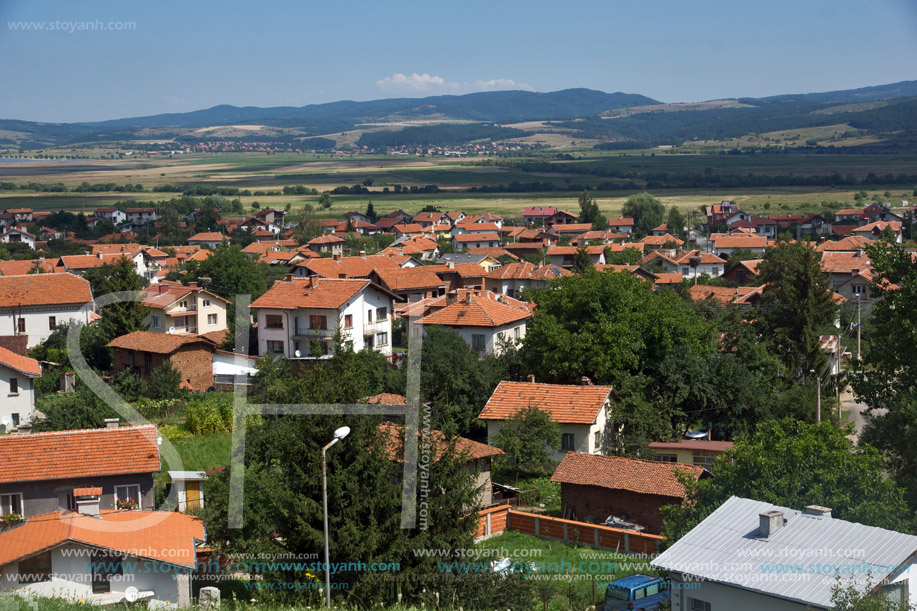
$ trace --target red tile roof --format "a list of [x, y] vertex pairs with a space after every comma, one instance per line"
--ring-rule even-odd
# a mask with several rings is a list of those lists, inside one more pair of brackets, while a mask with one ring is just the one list
[[621, 217], [609, 219], [609, 226], [611, 227], [634, 226], [634, 219], [630, 217]]
[[450, 296], [446, 296], [447, 305], [415, 321], [419, 324], [482, 327], [498, 327], [530, 318], [532, 313], [528, 305], [523, 302], [487, 291], [481, 291], [469, 289], [459, 289], [453, 302], [449, 303]]
[[73, 497], [101, 496], [103, 491], [102, 487], [87, 487], [85, 488], [76, 488], [72, 490]]
[[474, 233], [458, 234], [453, 236], [454, 240], [460, 243], [471, 242], [499, 242], [501, 237], [495, 232], [487, 232], [483, 233]]
[[316, 275], [326, 278], [368, 278], [371, 271], [375, 269], [401, 269], [398, 261], [392, 257], [381, 255], [342, 257], [338, 260], [330, 258], [318, 258], [303, 262], [297, 267], [306, 268]]
[[0, 308], [6, 308], [22, 306], [51, 306], [69, 304], [76, 304], [83, 305], [92, 302], [92, 296], [89, 281], [69, 273], [54, 273], [52, 274], [33, 274], [17, 276], [6, 276], [0, 277]]
[[337, 236], [331, 235], [325, 235], [314, 238], [306, 243], [310, 245], [317, 244], [329, 244], [340, 243], [344, 242], [344, 239]]
[[518, 256], [501, 247], [470, 247], [465, 250], [470, 254], [481, 254], [488, 255], [497, 259], [502, 256], [508, 256], [518, 261]]
[[547, 281], [559, 276], [573, 275], [571, 271], [552, 265], [537, 267], [532, 263], [525, 261], [506, 264], [492, 271], [486, 276], [491, 279], [525, 279], [532, 280]]
[[444, 270], [446, 266], [440, 265], [432, 265], [428, 266], [419, 266], [411, 268], [397, 269], [375, 269], [372, 276], [378, 279], [380, 284], [391, 291], [400, 292], [445, 287], [445, 282], [436, 272]]
[[23, 275], [27, 275], [38, 269], [45, 273], [51, 273], [55, 271], [53, 260], [33, 259], [35, 260], [18, 260], [0, 261], [0, 275], [6, 276]]
[[98, 548], [110, 549], [130, 555], [188, 568], [195, 567], [195, 544], [205, 539], [202, 519], [184, 513], [159, 511], [109, 511], [100, 511], [99, 517], [64, 511], [29, 517], [25, 523], [0, 533], [0, 567], [67, 542]]
[[389, 405], [406, 405], [407, 401], [406, 397], [402, 395], [393, 393], [379, 393], [379, 394], [371, 396], [363, 400], [362, 402], [370, 404]]
[[193, 242], [197, 241], [204, 242], [219, 242], [230, 239], [228, 237], [218, 232], [202, 232], [188, 238], [187, 242]]
[[152, 425], [141, 426], [80, 430], [0, 436], [0, 483], [64, 479], [136, 473], [151, 473], [161, 470], [156, 427]]
[[704, 472], [703, 467], [699, 466], [602, 455], [568, 452], [551, 477], [551, 482], [599, 487], [603, 488], [679, 498], [684, 498], [685, 490], [678, 478], [679, 473], [685, 473], [698, 480]]
[[847, 251], [852, 252], [862, 250], [868, 245], [872, 243], [870, 239], [859, 236], [850, 236], [834, 241], [825, 241], [816, 246], [816, 252], [835, 251]]
[[674, 243], [675, 245], [680, 246], [685, 242], [670, 234], [667, 233], [661, 236], [656, 236], [652, 235], [644, 237], [641, 241], [644, 244], [648, 245], [663, 246], [670, 243]]
[[[576, 246], [553, 246], [548, 248], [547, 254], [550, 256], [574, 255], [580, 248]], [[591, 246], [585, 246], [586, 252], [591, 255], [599, 255], [605, 252], [605, 245], [593, 245]]]
[[725, 235], [715, 239], [714, 246], [716, 249], [727, 248], [735, 249], [744, 248], [748, 249], [755, 248], [763, 248], [767, 247], [767, 238], [763, 236], [739, 235]]
[[0, 346], [0, 364], [25, 375], [32, 378], [40, 377], [42, 373], [40, 365], [37, 360], [17, 354], [6, 348]]
[[[404, 451], [404, 429], [402, 425], [389, 422], [384, 422], [379, 425], [379, 430], [383, 438], [384, 449], [386, 458], [393, 461], [402, 462]], [[502, 449], [461, 437], [455, 437], [454, 442], [454, 452], [456, 456], [468, 460], [476, 460], [505, 454]], [[433, 460], [438, 460], [448, 451], [448, 441], [441, 430], [431, 430], [428, 440], [435, 452]], [[419, 437], [422, 431], [417, 431]]]
[[258, 309], [296, 309], [300, 308], [337, 310], [366, 287], [370, 285], [370, 281], [365, 279], [334, 279], [309, 277], [311, 278], [293, 278], [289, 280], [278, 281], [264, 294], [251, 304], [251, 308]]
[[107, 344], [107, 347], [163, 354], [170, 354], [184, 346], [198, 344], [207, 348], [213, 346], [209, 342], [196, 335], [175, 335], [167, 333], [156, 333], [148, 331], [136, 331], [116, 338]]
[[557, 211], [557, 207], [525, 207], [523, 211], [523, 217], [540, 217], [553, 216]]
[[591, 424], [595, 422], [611, 391], [612, 386], [588, 385], [565, 385], [522, 382], [501, 381], [492, 394], [479, 416], [481, 420], [508, 420], [521, 409], [531, 406], [536, 406], [548, 412], [554, 421], [564, 424]]

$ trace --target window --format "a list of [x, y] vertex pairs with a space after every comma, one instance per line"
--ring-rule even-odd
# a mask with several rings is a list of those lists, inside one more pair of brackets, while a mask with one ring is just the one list
[[266, 328], [281, 329], [283, 328], [283, 315], [269, 315], [271, 314], [265, 316], [265, 324]]
[[485, 335], [481, 334], [472, 334], [472, 348], [477, 351], [481, 351], [485, 350], [486, 345], [485, 340]]
[[160, 320], [158, 316], [153, 315], [152, 317], [151, 315], [151, 328], [157, 329], [160, 328]]
[[375, 345], [379, 346], [380, 345], [388, 345], [388, 333], [382, 332], [384, 333], [377, 333], [375, 337]]
[[712, 274], [713, 276], [717, 276], [720, 275], [720, 272], [718, 267], [713, 267], [712, 270]]
[[344, 316], [344, 328], [347, 329], [351, 329], [353, 326], [353, 318], [352, 314], [348, 314]]
[[216, 326], [218, 323], [218, 316], [215, 312], [214, 314], [208, 314], [207, 317], [207, 324], [210, 326]]
[[712, 469], [717, 455], [713, 452], [702, 450], [694, 451], [693, 460], [694, 465], [702, 466], [708, 469]]
[[688, 606], [689, 611], [711, 611], [711, 603], [696, 599], [690, 598], [688, 600], [689, 605]]
[[514, 330], [514, 338], [516, 339], [520, 339], [521, 333], [521, 329], [520, 327], [516, 327]]
[[210, 307], [211, 305], [211, 301], [208, 299], [204, 299], [202, 303], [203, 307]]
[[865, 295], [866, 291], [866, 285], [851, 285], [851, 290], [854, 295]]
[[598, 451], [600, 448], [600, 440], [601, 438], [600, 431], [595, 431], [594, 434], [594, 451]]
[[310, 329], [327, 329], [327, 317], [323, 315], [310, 315]]
[[123, 573], [123, 567], [122, 558], [111, 553], [105, 552], [97, 552], [92, 554], [91, 558], [92, 578], [92, 591], [94, 594], [110, 592], [110, 585], [111, 577], [116, 576], [121, 576]]
[[13, 413], [11, 414], [12, 426], [15, 428], [19, 426], [20, 422], [20, 417], [19, 413]]
[[54, 330], [56, 326], [56, 317], [54, 316], [49, 316], [49, 330]]
[[387, 307], [376, 308], [376, 321], [384, 321], [388, 316], [388, 311]]
[[279, 354], [284, 354], [284, 341], [270, 341], [270, 340], [266, 342], [266, 347], [267, 351], [272, 353]]
[[16, 514], [22, 515], [22, 501], [21, 494], [15, 493], [17, 494], [8, 494], [0, 495], [0, 515], [7, 515], [15, 513]]
[[20, 317], [17, 321], [17, 327], [18, 333], [25, 333], [26, 331], [26, 326], [25, 319]]
[[655, 454], [655, 460], [659, 462], [666, 462], [673, 463], [677, 462], [677, 456], [674, 454]]
[[563, 433], [562, 436], [561, 451], [574, 451], [575, 441], [574, 434], [570, 433]]
[[683, 267], [682, 270], [682, 275], [690, 275], [690, 268], [686, 267]]
[[184, 300], [179, 302], [179, 307], [185, 309], [187, 309], [188, 305], [188, 301], [186, 300]]
[[18, 378], [12, 377], [10, 380], [9, 385], [10, 389], [9, 390], [9, 394], [13, 395], [17, 395], [19, 391], [18, 382]]
[[660, 584], [659, 582], [646, 586], [645, 591], [647, 596], [658, 594], [660, 589]]
[[373, 321], [373, 312], [372, 310], [368, 310], [367, 313], [367, 323], [372, 323]]
[[51, 553], [47, 552], [34, 557], [19, 561], [18, 565], [19, 573], [19, 584], [23, 585], [41, 582], [51, 581], [51, 575], [52, 571], [51, 564]]
[[137, 509], [141, 508], [141, 504], [140, 485], [126, 485], [124, 486], [115, 486], [115, 493], [116, 501], [123, 503], [132, 501], [137, 503]]

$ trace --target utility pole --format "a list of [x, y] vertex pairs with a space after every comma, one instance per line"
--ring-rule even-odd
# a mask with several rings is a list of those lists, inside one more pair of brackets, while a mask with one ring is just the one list
[[819, 375], [817, 378], [816, 391], [817, 395], [816, 414], [816, 421], [821, 423], [821, 378]]

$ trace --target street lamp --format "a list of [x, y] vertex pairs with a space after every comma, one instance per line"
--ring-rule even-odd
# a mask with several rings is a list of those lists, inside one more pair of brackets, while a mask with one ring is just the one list
[[330, 580], [329, 547], [328, 512], [327, 503], [327, 478], [326, 455], [327, 450], [340, 441], [348, 436], [350, 432], [350, 428], [346, 426], [337, 429], [334, 433], [334, 439], [322, 448], [321, 452], [322, 468], [322, 476], [323, 508], [325, 556], [326, 607], [331, 609]]

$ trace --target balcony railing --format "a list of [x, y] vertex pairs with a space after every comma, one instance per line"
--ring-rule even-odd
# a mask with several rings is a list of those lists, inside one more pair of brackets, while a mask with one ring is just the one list
[[307, 338], [326, 337], [330, 337], [334, 334], [334, 329], [309, 328], [297, 327], [294, 331], [293, 338]]

